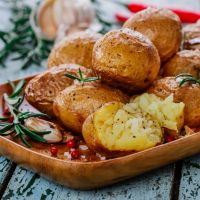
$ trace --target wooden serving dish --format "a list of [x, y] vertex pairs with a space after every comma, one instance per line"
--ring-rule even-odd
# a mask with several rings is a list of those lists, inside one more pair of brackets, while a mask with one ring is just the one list
[[[172, 142], [160, 145], [153, 148], [136, 153], [121, 157], [97, 162], [90, 162], [68, 161], [59, 159], [45, 155], [31, 149], [22, 146], [4, 137], [0, 137], [0, 154], [12, 160], [22, 166], [58, 183], [72, 188], [84, 190], [92, 189], [102, 187], [124, 180], [165, 165], [187, 157], [200, 152], [200, 133], [195, 133], [195, 134], [181, 138]], [[4, 92], [9, 92], [9, 88], [7, 84], [0, 85], [0, 98]], [[0, 100], [0, 108], [2, 103]], [[30, 77], [25, 80], [30, 80]]]

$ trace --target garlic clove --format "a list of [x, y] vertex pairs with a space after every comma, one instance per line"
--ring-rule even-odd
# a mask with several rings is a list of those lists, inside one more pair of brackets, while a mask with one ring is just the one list
[[53, 12], [53, 8], [54, 2], [57, 0], [45, 0], [44, 2], [43, 0], [39, 7], [37, 14], [37, 21], [41, 29], [41, 30], [46, 37], [50, 39], [54, 39], [55, 38], [57, 34], [57, 30], [58, 28], [56, 23], [54, 19]]
[[62, 135], [62, 134], [57, 125], [53, 123], [39, 118], [33, 117], [26, 120], [25, 121], [25, 126], [31, 130], [40, 132], [45, 131], [51, 131], [51, 133], [43, 135], [42, 137], [48, 142], [46, 143], [56, 143], [61, 142], [63, 138]]

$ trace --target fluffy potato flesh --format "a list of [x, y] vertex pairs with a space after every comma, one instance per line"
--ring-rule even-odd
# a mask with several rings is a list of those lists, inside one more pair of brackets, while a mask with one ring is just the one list
[[118, 103], [117, 102], [106, 104], [91, 115], [87, 118], [83, 125], [83, 136], [86, 142], [90, 148], [96, 151], [106, 152], [125, 151], [139, 151], [156, 146], [157, 144], [162, 143], [163, 139], [163, 126], [174, 130], [178, 130], [178, 120], [181, 114], [183, 117], [183, 111], [184, 105], [181, 103], [173, 103], [173, 97], [171, 96], [164, 100], [162, 100], [154, 95], [145, 94], [138, 97], [128, 104]]
[[173, 100], [173, 95], [168, 96], [168, 97], [163, 100], [155, 95], [153, 94], [149, 94], [145, 93], [142, 95], [131, 99], [131, 102], [135, 103], [139, 106], [141, 110], [146, 112], [151, 115], [154, 119], [158, 120], [161, 127], [176, 131], [178, 133], [182, 127], [184, 123], [184, 103], [180, 102], [181, 103], [174, 103]]
[[[93, 123], [95, 131], [95, 137], [97, 137], [96, 141], [98, 141], [99, 145], [103, 148], [109, 151], [140, 151], [154, 146], [162, 141], [162, 130], [157, 120], [154, 120], [149, 114], [141, 112], [141, 110], [134, 104], [113, 103], [105, 106], [99, 109], [94, 115], [93, 119]], [[83, 128], [83, 135], [87, 144], [87, 123]]]

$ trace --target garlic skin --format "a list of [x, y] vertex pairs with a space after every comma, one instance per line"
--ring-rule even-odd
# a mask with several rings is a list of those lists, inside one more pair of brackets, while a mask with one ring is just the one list
[[42, 1], [42, 2], [39, 7], [37, 15], [37, 20], [40, 27], [43, 33], [46, 37], [51, 38], [56, 38], [56, 41], [59, 41], [65, 36], [75, 32], [83, 31], [89, 28], [94, 21], [95, 17], [95, 9], [93, 5], [90, 0], [45, 0], [47, 1]]
[[43, 131], [51, 131], [51, 133], [43, 135], [42, 137], [48, 142], [46, 143], [57, 143], [61, 142], [63, 138], [62, 135], [61, 131], [58, 129], [57, 125], [53, 123], [39, 118], [33, 117], [26, 120], [25, 121], [25, 126], [31, 130], [40, 132]]
[[95, 10], [90, 0], [57, 0], [54, 2], [53, 9], [53, 16], [56, 23], [58, 27], [56, 42], [60, 41], [63, 38], [67, 35], [71, 34], [75, 32], [83, 31], [89, 28], [93, 22], [95, 18]]

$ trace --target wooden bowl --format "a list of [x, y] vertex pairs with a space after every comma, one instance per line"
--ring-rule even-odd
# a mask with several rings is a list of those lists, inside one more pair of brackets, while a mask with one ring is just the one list
[[[200, 152], [200, 133], [195, 133], [195, 134], [181, 138], [172, 142], [164, 144], [136, 153], [127, 156], [96, 162], [88, 162], [66, 161], [44, 155], [20, 145], [4, 137], [0, 137], [0, 154], [12, 160], [22, 166], [58, 183], [66, 186], [72, 188], [84, 190], [92, 189], [106, 186], [138, 175], [143, 173], [187, 157]], [[0, 85], [0, 98], [4, 92], [8, 92], [9, 88], [7, 84]], [[0, 108], [2, 103], [0, 100]], [[27, 78], [28, 81], [31, 78]]]

